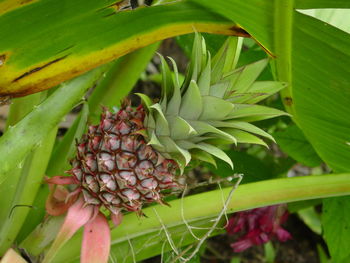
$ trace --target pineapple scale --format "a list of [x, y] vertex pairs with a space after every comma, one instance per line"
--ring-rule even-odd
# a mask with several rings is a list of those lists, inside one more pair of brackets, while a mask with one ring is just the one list
[[175, 178], [178, 167], [176, 163], [170, 159], [166, 159], [159, 153], [146, 143], [145, 139], [141, 133], [144, 129], [143, 121], [145, 116], [145, 112], [142, 106], [134, 110], [127, 102], [117, 113], [112, 113], [105, 108], [102, 115], [100, 124], [95, 126], [89, 126], [88, 132], [77, 145], [77, 156], [71, 161], [72, 169], [67, 172], [72, 175], [79, 181], [86, 204], [99, 205], [103, 205], [113, 213], [116, 214], [123, 210], [141, 212], [142, 204], [153, 202], [163, 203], [161, 191], [178, 186]]

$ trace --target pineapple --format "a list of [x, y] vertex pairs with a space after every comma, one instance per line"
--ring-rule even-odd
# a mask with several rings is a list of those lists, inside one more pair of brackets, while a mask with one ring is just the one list
[[232, 160], [217, 146], [224, 144], [251, 143], [266, 145], [260, 136], [274, 140], [269, 134], [249, 122], [283, 115], [285, 112], [254, 104], [283, 88], [283, 83], [268, 81], [255, 81], [258, 76], [268, 63], [266, 59], [238, 69], [234, 69], [236, 63], [239, 46], [236, 38], [228, 39], [213, 60], [207, 50], [203, 39], [198, 33], [195, 38], [191, 63], [184, 81], [180, 83], [175, 62], [171, 59], [174, 72], [170, 71], [165, 59], [161, 57], [163, 78], [161, 100], [155, 104], [147, 95], [139, 94], [143, 103], [137, 109], [133, 109], [128, 102], [124, 102], [120, 110], [116, 114], [105, 109], [99, 125], [89, 127], [88, 132], [77, 144], [77, 155], [71, 162], [72, 168], [69, 172], [83, 194], [85, 205], [105, 206], [115, 216], [123, 211], [134, 211], [140, 215], [143, 204], [151, 202], [162, 203], [162, 190], [177, 187], [177, 175], [182, 173], [192, 158], [215, 164], [214, 156], [233, 166]]

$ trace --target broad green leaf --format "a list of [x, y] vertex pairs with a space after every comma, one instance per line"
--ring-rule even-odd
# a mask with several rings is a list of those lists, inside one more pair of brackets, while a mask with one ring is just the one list
[[274, 32], [273, 21], [273, 12], [272, 12], [274, 5], [274, 1], [263, 0], [265, 1], [257, 0], [246, 1], [236, 0], [227, 1], [225, 0], [218, 0], [214, 1], [210, 0], [190, 0], [190, 2], [193, 2], [210, 10], [214, 10], [232, 21], [237, 21], [249, 34], [253, 36], [255, 40], [259, 42], [268, 52], [273, 49], [273, 40], [272, 36]]
[[324, 200], [323, 205], [323, 209], [322, 220], [324, 232], [324, 236], [331, 254], [333, 262], [338, 263], [346, 263], [349, 256], [350, 248], [350, 209], [349, 211], [350, 204], [350, 200], [349, 196], [344, 196], [346, 197], [341, 197], [328, 199]]
[[295, 13], [294, 18], [296, 25], [294, 29], [294, 33], [295, 39], [303, 39], [303, 41], [294, 41], [293, 46], [293, 100], [295, 107], [297, 121], [300, 127], [321, 158], [333, 169], [337, 171], [350, 171], [350, 166], [349, 158], [350, 154], [350, 148], [345, 142], [349, 141], [350, 127], [350, 91], [348, 87], [350, 86], [350, 69], [349, 65], [350, 57], [350, 35], [344, 32], [316, 19], [299, 13]]
[[280, 148], [287, 154], [297, 161], [303, 164], [308, 166], [313, 167], [320, 165], [322, 161], [317, 154], [312, 146], [305, 137], [303, 133], [297, 126], [293, 125], [294, 126], [288, 126], [286, 130], [279, 132], [274, 133], [273, 135], [277, 142]]
[[300, 9], [305, 9], [324, 8], [350, 8], [350, 2], [347, 0], [294, 0], [295, 2], [294, 4], [295, 8]]
[[173, 4], [148, 7], [125, 12], [116, 10], [115, 0], [98, 1], [92, 0], [63, 1], [49, 0], [39, 0], [16, 4], [11, 0], [2, 0], [0, 6], [0, 22], [1, 26], [0, 33], [0, 56], [1, 60], [0, 73], [2, 77], [0, 81], [0, 94], [20, 96], [28, 94], [52, 87], [63, 81], [70, 79], [89, 70], [139, 48], [169, 37], [194, 31], [227, 34], [241, 34], [240, 27], [219, 15], [186, 1]]
[[318, 9], [304, 10], [300, 10], [301, 13], [308, 15], [325, 22], [342, 30], [348, 33], [350, 33], [350, 26], [349, 21], [348, 19], [344, 19], [344, 17], [349, 17], [350, 13], [350, 3], [349, 5], [349, 9]]

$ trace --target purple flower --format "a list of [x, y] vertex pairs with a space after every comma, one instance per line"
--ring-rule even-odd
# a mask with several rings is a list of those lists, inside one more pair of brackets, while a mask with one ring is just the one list
[[242, 233], [237, 242], [232, 243], [231, 246], [235, 252], [240, 252], [245, 250], [252, 246], [266, 243], [274, 237], [277, 237], [278, 241], [284, 242], [292, 238], [289, 232], [288, 232], [280, 226], [288, 219], [288, 212], [285, 205], [274, 205], [236, 213], [230, 218], [227, 227], [226, 225], [226, 230], [229, 235], [232, 235], [238, 233]]

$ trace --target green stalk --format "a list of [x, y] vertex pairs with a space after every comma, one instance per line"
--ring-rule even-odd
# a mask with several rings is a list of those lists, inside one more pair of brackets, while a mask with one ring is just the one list
[[[246, 184], [239, 186], [228, 206], [227, 214], [229, 213], [276, 204], [312, 199], [346, 195], [350, 195], [350, 173], [335, 174], [316, 176], [310, 176], [269, 180]], [[184, 224], [181, 214], [182, 209], [186, 219], [189, 223], [193, 223], [199, 220], [207, 219], [209, 220], [218, 215], [222, 208], [223, 203], [232, 188], [223, 188], [225, 189], [212, 191], [186, 197], [182, 200], [180, 199], [169, 202], [171, 207], [157, 205], [146, 208], [142, 211], [149, 217], [140, 219], [133, 213], [125, 215], [124, 220], [122, 225], [112, 230], [112, 255], [120, 260], [127, 256], [118, 250], [118, 254], [114, 254], [114, 249], [129, 240], [136, 240], [145, 236], [157, 233], [162, 229], [162, 225], [159, 220], [160, 217], [165, 227], [171, 227], [180, 226]], [[61, 250], [55, 258], [53, 262], [69, 262], [79, 256], [81, 238], [81, 234], [76, 234]], [[29, 248], [25, 247], [24, 248], [31, 252]], [[160, 248], [155, 248], [160, 252]]]
[[281, 96], [285, 107], [288, 112], [293, 116], [295, 116], [295, 112], [293, 103], [292, 88], [292, 63], [291, 59], [292, 49], [292, 35], [294, 4], [294, 0], [274, 0], [274, 46], [276, 57], [274, 61], [278, 81], [288, 82], [288, 86], [281, 91]]

